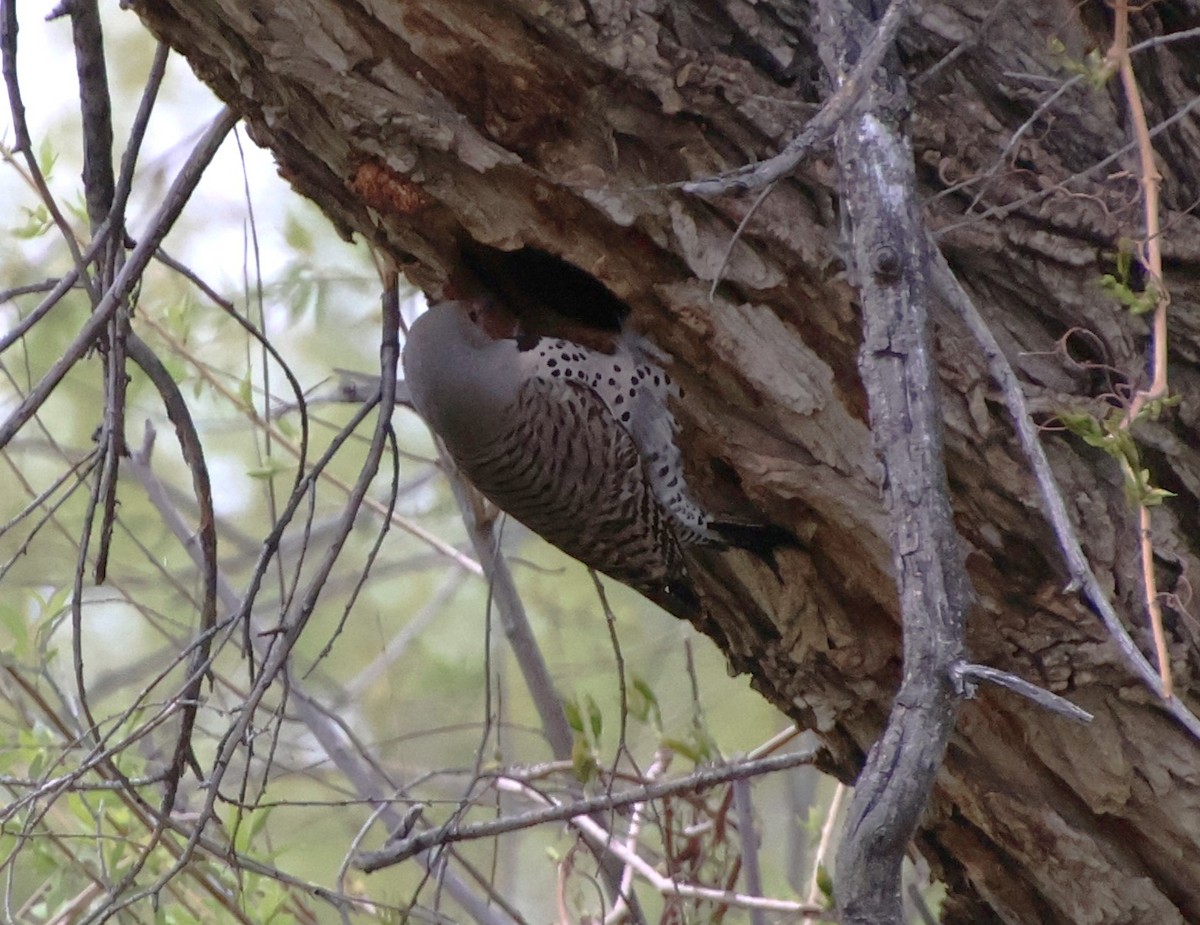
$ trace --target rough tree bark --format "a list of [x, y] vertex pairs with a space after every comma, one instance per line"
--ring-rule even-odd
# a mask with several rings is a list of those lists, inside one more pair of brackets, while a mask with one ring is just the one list
[[[789, 526], [803, 547], [778, 553], [782, 583], [754, 556], [716, 555], [696, 564], [713, 620], [705, 629], [766, 697], [824, 738], [828, 770], [851, 781], [882, 726], [898, 681], [900, 641], [887, 526], [856, 362], [862, 332], [853, 287], [843, 272], [835, 164], [826, 150], [771, 194], [730, 252], [713, 299], [708, 294], [752, 195], [705, 201], [661, 185], [708, 175], [773, 154], [796, 134], [827, 93], [813, 6], [805, 2], [578, 0], [138, 0], [131, 5], [246, 121], [255, 140], [274, 150], [284, 174], [346, 233], [362, 234], [394, 256], [413, 280], [435, 293], [445, 285], [464, 242], [545, 249], [584, 269], [633, 307], [633, 322], [671, 353], [686, 394], [679, 411], [698, 492], [712, 507]], [[1180, 923], [1200, 921], [1200, 787], [1196, 745], [1124, 664], [1098, 621], [1071, 590], [1027, 465], [978, 346], [949, 311], [933, 308], [954, 510], [977, 600], [967, 633], [970, 656], [1058, 691], [1097, 715], [1090, 727], [1074, 726], [1005, 691], [987, 690], [964, 707], [915, 843], [950, 887], [945, 923]], [[1125, 98], [1117, 80], [1095, 87], [1071, 76], [1111, 43], [1112, 11], [1102, 2], [927, 0], [901, 30], [897, 48], [910, 79], [917, 172], [929, 227], [1017, 370], [1039, 421], [1069, 407], [1105, 414], [1114, 392], [1142, 383], [1147, 327], [1099, 289], [1123, 239], [1139, 239], [1142, 222]], [[1178, 692], [1196, 708], [1196, 625], [1187, 598], [1200, 553], [1200, 314], [1200, 223], [1189, 211], [1200, 196], [1200, 124], [1186, 112], [1154, 136], [1163, 185], [1172, 387], [1183, 403], [1136, 431], [1156, 482], [1179, 496], [1154, 514], [1155, 550]], [[1151, 651], [1140, 592], [1136, 527], [1115, 462], [1062, 432], [1042, 436], [1095, 569], [1145, 651]], [[1197, 104], [1199, 38], [1139, 50], [1133, 59], [1153, 127]], [[1132, 42], [1200, 25], [1196, 0], [1164, 0], [1134, 14]]]

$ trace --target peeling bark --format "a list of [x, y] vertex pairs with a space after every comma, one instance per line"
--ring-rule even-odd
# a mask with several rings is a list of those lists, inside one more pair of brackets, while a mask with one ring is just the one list
[[[778, 187], [732, 249], [714, 300], [707, 295], [751, 196], [704, 201], [660, 185], [707, 175], [771, 155], [789, 141], [825, 96], [813, 8], [805, 3], [470, 0], [138, 0], [131, 5], [240, 114], [298, 191], [316, 201], [345, 234], [362, 234], [393, 255], [413, 280], [435, 293], [450, 284], [463, 242], [546, 249], [592, 274], [633, 308], [632, 321], [672, 355], [686, 394], [679, 411], [697, 493], [716, 509], [789, 526], [804, 546], [779, 552], [782, 584], [752, 555], [701, 555], [695, 564], [711, 607], [711, 634], [768, 699], [824, 737], [830, 771], [850, 781], [882, 727], [899, 679], [899, 619], [880, 481], [855, 361], [862, 334], [854, 289], [843, 275], [833, 163], [824, 153]], [[1200, 780], [1194, 743], [1161, 711], [1119, 658], [1097, 619], [1072, 594], [1026, 465], [977, 345], [950, 312], [934, 308], [950, 490], [978, 602], [967, 629], [970, 657], [1044, 685], [1097, 714], [1091, 727], [1077, 728], [1004, 691], [987, 690], [964, 706], [916, 842], [950, 890], [944, 923], [1180, 923], [1200, 921]], [[1120, 86], [1071, 83], [1068, 64], [1111, 41], [1108, 7], [1010, 0], [998, 9], [977, 0], [929, 0], [901, 32], [898, 47], [912, 86], [911, 132], [926, 221], [1023, 379], [1034, 413], [1086, 407], [1103, 413], [1115, 385], [1141, 382], [1147, 329], [1099, 290], [1122, 238], [1137, 239], [1141, 220]], [[1163, 175], [1166, 277], [1172, 298], [1170, 375], [1183, 404], [1137, 431], [1156, 482], [1180, 496], [1153, 513], [1160, 588], [1181, 598], [1167, 603], [1168, 635], [1180, 695], [1197, 709], [1196, 620], [1185, 611], [1200, 548], [1200, 221], [1188, 211], [1200, 196], [1200, 122], [1193, 115], [1173, 120], [1154, 139]], [[1094, 566], [1146, 652], [1152, 647], [1140, 600], [1135, 525], [1114, 462], [1060, 432], [1043, 438]], [[1138, 52], [1134, 62], [1153, 126], [1197, 104], [1200, 43], [1194, 38]], [[1167, 0], [1135, 15], [1133, 42], [1198, 25], [1200, 8], [1188, 0]]]

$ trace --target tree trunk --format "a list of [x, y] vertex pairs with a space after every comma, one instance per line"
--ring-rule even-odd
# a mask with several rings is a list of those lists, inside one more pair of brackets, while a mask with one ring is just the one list
[[[751, 553], [706, 554], [694, 563], [710, 616], [704, 628], [771, 702], [824, 738], [828, 770], [850, 782], [883, 725], [899, 676], [899, 630], [889, 531], [856, 363], [861, 336], [855, 289], [843, 270], [836, 169], [827, 146], [772, 192], [731, 247], [755, 195], [702, 200], [667, 186], [768, 157], [790, 141], [827, 95], [813, 7], [803, 2], [514, 0], [140, 0], [132, 6], [244, 119], [298, 191], [316, 201], [344, 233], [361, 233], [393, 256], [413, 280], [435, 294], [453, 283], [465, 248], [550, 251], [595, 277], [632, 308], [632, 323], [670, 354], [685, 393], [678, 410], [695, 493], [713, 509], [790, 528], [802, 545], [776, 552], [779, 576]], [[986, 690], [965, 705], [915, 842], [950, 889], [944, 923], [1180, 923], [1200, 921], [1200, 795], [1195, 743], [1127, 667], [1100, 622], [1072, 590], [1031, 474], [981, 350], [954, 314], [934, 306], [948, 469], [956, 520], [977, 598], [967, 633], [971, 657], [1049, 688], [1096, 714], [1090, 726], [1076, 726], [1006, 691]], [[1144, 383], [1147, 323], [1104, 294], [1099, 281], [1144, 228], [1126, 98], [1119, 82], [1068, 81], [1111, 45], [1112, 11], [1103, 4], [926, 0], [902, 29], [897, 45], [912, 95], [911, 129], [927, 224], [1019, 374], [1039, 422], [1068, 409], [1102, 416]], [[1162, 170], [1165, 281], [1171, 295], [1170, 388], [1183, 402], [1135, 431], [1153, 481], [1179, 495], [1153, 510], [1155, 557], [1178, 693], [1197, 709], [1195, 623], [1188, 597], [1200, 547], [1200, 427], [1200, 222], [1189, 211], [1200, 197], [1200, 123], [1184, 111], [1200, 93], [1200, 38], [1137, 51], [1135, 66]], [[1116, 461], [1074, 436], [1046, 431], [1042, 439], [1095, 571], [1145, 653], [1152, 652], [1140, 581], [1137, 523]], [[1169, 0], [1141, 8], [1132, 18], [1133, 43], [1200, 24], [1200, 5]]]

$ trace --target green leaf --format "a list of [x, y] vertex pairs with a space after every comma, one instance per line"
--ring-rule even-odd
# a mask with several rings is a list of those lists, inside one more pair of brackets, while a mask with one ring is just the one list
[[25, 614], [22, 609], [5, 600], [0, 602], [0, 628], [6, 630], [11, 639], [11, 644], [0, 649], [0, 664], [9, 665], [16, 665], [21, 657], [32, 654], [28, 625]]
[[53, 616], [59, 614], [67, 608], [72, 592], [72, 588], [68, 586], [62, 586], [53, 593], [50, 598], [45, 601], [45, 614]]
[[1143, 492], [1141, 500], [1143, 505], [1150, 507], [1160, 506], [1165, 499], [1176, 497], [1176, 493], [1160, 488], [1148, 488]]
[[824, 865], [818, 865], [816, 876], [816, 884], [822, 895], [828, 900], [832, 900], [833, 896], [833, 881], [827, 869]]
[[25, 222], [12, 229], [12, 234], [19, 239], [28, 240], [42, 236], [53, 226], [53, 221], [45, 205], [39, 204], [33, 208], [20, 207], [25, 216]]
[[653, 690], [645, 680], [637, 676], [632, 676], [630, 680], [630, 692], [628, 708], [631, 714], [640, 722], [650, 721], [656, 730], [661, 734], [663, 726], [660, 706], [657, 698]]
[[574, 776], [582, 783], [587, 783], [595, 777], [599, 767], [595, 754], [583, 738], [577, 736], [573, 743], [571, 756]]
[[46, 136], [39, 145], [36, 158], [39, 170], [48, 182], [51, 178], [58, 159], [58, 156], [53, 147], [50, 136]]
[[236, 827], [235, 849], [240, 853], [248, 853], [255, 838], [264, 828], [274, 806], [265, 806], [245, 810], [241, 815], [240, 824]]
[[310, 229], [304, 225], [294, 211], [289, 211], [285, 218], [284, 227], [284, 235], [286, 243], [294, 251], [311, 254], [313, 250], [313, 237]]
[[246, 375], [239, 384], [238, 393], [240, 399], [246, 408], [253, 408], [253, 389], [250, 377]]
[[692, 742], [672, 736], [664, 736], [662, 744], [696, 764], [702, 763], [704, 757], [701, 751]]
[[1125, 282], [1110, 274], [1106, 274], [1100, 278], [1100, 286], [1107, 294], [1115, 298], [1133, 314], [1138, 315], [1146, 314], [1153, 311], [1159, 303], [1159, 294], [1157, 286], [1152, 285], [1140, 292], [1136, 292]]
[[594, 741], [599, 743], [603, 727], [603, 717], [600, 709], [594, 700], [590, 695], [585, 695], [585, 706], [587, 711], [591, 734]]
[[1103, 87], [1116, 71], [1116, 66], [1098, 49], [1093, 49], [1086, 54], [1082, 60], [1067, 57], [1067, 47], [1059, 38], [1051, 36], [1047, 41], [1050, 52], [1061, 60], [1061, 66], [1069, 73], [1083, 77], [1095, 90]]
[[280, 917], [280, 913], [284, 911], [283, 908], [289, 897], [280, 884], [263, 877], [262, 884], [257, 891], [260, 895], [255, 904], [256, 919], [266, 925], [280, 921], [293, 921], [290, 917], [285, 919]]
[[564, 704], [564, 709], [567, 721], [571, 729], [578, 734], [583, 734], [584, 728], [582, 714], [578, 705], [574, 700], [567, 700]]
[[1098, 419], [1092, 415], [1083, 413], [1058, 412], [1057, 417], [1060, 422], [1069, 432], [1082, 439], [1088, 444], [1095, 447], [1105, 449], [1108, 441], [1108, 435]]
[[1178, 395], [1165, 396], [1146, 402], [1139, 413], [1138, 420], [1147, 419], [1153, 421], [1157, 421], [1160, 417], [1164, 409], [1182, 404], [1182, 395]]
[[251, 478], [262, 480], [267, 480], [279, 474], [289, 472], [294, 469], [294, 464], [282, 459], [274, 457], [268, 457], [262, 466], [246, 470], [246, 474]]

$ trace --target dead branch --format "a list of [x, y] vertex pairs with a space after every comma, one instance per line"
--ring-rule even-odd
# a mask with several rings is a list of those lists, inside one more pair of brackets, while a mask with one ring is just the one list
[[[849, 806], [836, 862], [835, 898], [840, 921], [849, 925], [902, 925], [901, 864], [932, 787], [957, 718], [957, 696], [950, 682], [951, 666], [964, 658], [965, 618], [973, 597], [952, 512], [942, 453], [942, 421], [935, 364], [926, 327], [930, 295], [911, 143], [900, 127], [907, 97], [900, 69], [890, 65], [875, 73], [859, 108], [837, 130], [837, 152], [851, 228], [855, 270], [862, 303], [863, 341], [858, 364], [869, 401], [873, 441], [882, 464], [903, 633], [903, 678], [884, 731], [870, 751]], [[820, 4], [823, 57], [836, 86], [851, 68], [849, 54], [866, 23], [854, 5], [840, 0], [825, 0]]]

